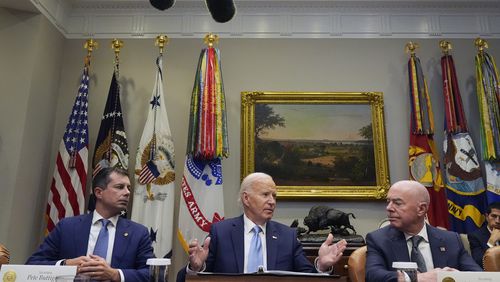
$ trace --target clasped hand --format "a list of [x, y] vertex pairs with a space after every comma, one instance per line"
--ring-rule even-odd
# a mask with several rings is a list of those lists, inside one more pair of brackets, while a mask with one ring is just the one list
[[66, 260], [66, 265], [73, 265], [77, 266], [77, 274], [83, 274], [89, 276], [92, 280], [121, 281], [120, 275], [117, 269], [112, 268], [104, 259], [98, 256], [92, 254], [87, 256], [82, 256], [75, 258]]

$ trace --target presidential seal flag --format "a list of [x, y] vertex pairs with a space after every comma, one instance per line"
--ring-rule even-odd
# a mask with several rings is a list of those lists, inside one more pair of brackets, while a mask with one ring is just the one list
[[148, 107], [148, 116], [143, 131], [137, 153], [135, 171], [135, 184], [131, 219], [144, 225], [149, 229], [156, 257], [171, 257], [173, 230], [174, 198], [175, 187], [174, 183], [175, 177], [175, 163], [174, 146], [168, 119], [163, 91], [162, 64], [162, 55], [158, 55], [156, 62], [157, 69], [155, 83]]
[[451, 49], [451, 44], [444, 40], [439, 43], [444, 53], [441, 59], [441, 64], [443, 84], [443, 91], [445, 110], [445, 127], [443, 148], [444, 154], [444, 171], [448, 208], [450, 216], [450, 224], [451, 230], [461, 233], [469, 233], [482, 226], [484, 219], [483, 214], [485, 210], [485, 192], [480, 165], [472, 139], [468, 132], [468, 128], [464, 112], [453, 59], [449, 53]]
[[[103, 168], [116, 166], [128, 170], [129, 155], [127, 139], [123, 119], [123, 114], [120, 99], [120, 86], [118, 82], [119, 76], [119, 65], [118, 54], [115, 49], [115, 63], [110, 86], [96, 142], [93, 158], [93, 177]], [[92, 194], [89, 200], [88, 210], [93, 211], [95, 207], [95, 200]]]
[[88, 95], [90, 55], [86, 58], [79, 89], [72, 108], [63, 138], [60, 143], [55, 166], [54, 173], [51, 184], [46, 209], [46, 234], [50, 233], [55, 227], [59, 220], [63, 218], [82, 214], [84, 210], [85, 202], [88, 162]]
[[431, 103], [425, 78], [421, 66], [419, 58], [415, 55], [415, 49], [418, 47], [416, 43], [409, 42], [406, 47], [411, 54], [408, 64], [409, 87], [411, 114], [409, 156], [409, 165], [410, 179], [417, 181], [424, 185], [427, 189], [430, 195], [430, 204], [428, 214], [428, 218], [431, 225], [438, 226], [448, 229], [449, 225], [445, 191], [439, 163], [439, 158], [433, 138], [434, 132], [434, 120]]
[[487, 203], [500, 202], [500, 86], [500, 82], [497, 68], [493, 57], [484, 50], [488, 47], [486, 40], [479, 38], [474, 41], [478, 49], [478, 53], [475, 58], [476, 72], [476, 92], [478, 101], [480, 118], [481, 123], [480, 130], [482, 157], [484, 163], [485, 169], [487, 188]]
[[190, 114], [188, 143], [183, 176], [181, 183], [181, 195], [179, 217], [178, 239], [186, 252], [188, 252], [188, 243], [193, 239], [203, 240], [209, 232], [211, 224], [223, 220], [224, 211], [223, 206], [223, 181], [221, 159], [228, 156], [227, 126], [225, 108], [225, 100], [221, 69], [220, 53], [218, 49], [213, 47], [218, 37], [209, 33], [205, 39], [209, 46], [202, 50], [200, 55], [192, 94]]

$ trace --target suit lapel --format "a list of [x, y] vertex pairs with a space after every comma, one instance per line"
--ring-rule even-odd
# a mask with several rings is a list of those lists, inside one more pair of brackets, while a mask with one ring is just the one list
[[272, 221], [268, 221], [267, 223], [266, 230], [266, 237], [267, 259], [267, 269], [276, 269], [277, 254], [278, 240], [279, 235]]
[[240, 216], [233, 224], [233, 228], [231, 234], [234, 252], [238, 270], [239, 273], [243, 273], [244, 267], [244, 229], [243, 216]]
[[408, 246], [403, 232], [399, 231], [392, 227], [389, 227], [389, 236], [394, 244], [392, 249], [394, 257], [395, 257], [394, 261], [410, 261], [410, 258], [408, 250]]
[[90, 213], [86, 215], [81, 217], [80, 218], [80, 224], [76, 225], [75, 228], [74, 238], [75, 240], [75, 245], [76, 257], [79, 256], [83, 256], [87, 255], [88, 244], [90, 231], [92, 223], [93, 213]]
[[429, 242], [431, 249], [432, 256], [434, 267], [439, 267], [441, 268], [447, 266], [447, 264], [446, 260], [447, 256], [446, 254], [447, 250], [445, 242], [442, 237], [441, 238], [437, 232], [435, 232], [435, 228], [429, 225], [427, 225], [427, 231]]
[[121, 263], [121, 260], [127, 249], [129, 245], [129, 241], [132, 235], [132, 232], [130, 228], [130, 222], [119, 217], [117, 224], [115, 235], [111, 265], [113, 267], [119, 267]]

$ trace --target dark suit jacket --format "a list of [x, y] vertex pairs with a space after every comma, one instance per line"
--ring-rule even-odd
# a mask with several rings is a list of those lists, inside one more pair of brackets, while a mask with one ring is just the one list
[[[208, 257], [206, 261], [206, 272], [229, 273], [243, 273], [244, 267], [244, 224], [243, 215], [235, 218], [226, 219], [212, 225], [209, 234], [211, 238]], [[302, 246], [298, 240], [296, 230], [282, 224], [273, 221], [269, 221], [266, 226], [267, 270], [276, 270], [306, 272], [316, 272], [315, 268], [305, 255], [303, 251]], [[178, 272], [177, 281], [184, 281], [185, 277], [185, 267]]]
[[491, 235], [488, 229], [486, 224], [479, 229], [472, 233], [468, 234], [468, 238], [471, 250], [472, 256], [476, 263], [483, 267], [483, 258], [484, 254], [489, 247], [487, 243]]
[[[146, 264], [147, 259], [154, 257], [149, 234], [147, 228], [137, 223], [131, 221], [127, 219], [119, 218], [116, 228], [116, 232], [111, 263], [111, 267], [121, 269], [124, 275], [126, 281], [148, 281], [149, 268]], [[61, 220], [53, 231], [48, 235], [35, 253], [27, 260], [26, 264], [45, 265], [54, 265], [58, 260], [74, 258], [87, 255], [87, 250], [90, 230], [93, 213], [84, 215], [67, 218]]]
[[[366, 281], [397, 281], [397, 272], [392, 267], [392, 263], [396, 261], [410, 261], [407, 245], [405, 238], [404, 233], [390, 226], [386, 226], [368, 234], [366, 238], [367, 244], [366, 277]], [[480, 271], [482, 270], [465, 250], [459, 235], [454, 232], [446, 231], [427, 225], [427, 232], [432, 255], [433, 263], [435, 268], [451, 267], [463, 271]]]

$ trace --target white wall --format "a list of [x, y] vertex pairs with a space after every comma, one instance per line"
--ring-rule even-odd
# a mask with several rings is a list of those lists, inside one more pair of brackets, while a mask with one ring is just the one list
[[[385, 120], [391, 182], [408, 177], [407, 166], [407, 150], [409, 139], [409, 109], [407, 67], [408, 55], [403, 52], [407, 39], [238, 39], [222, 38], [220, 42], [229, 127], [230, 157], [223, 162], [225, 190], [224, 203], [227, 217], [239, 215], [240, 211], [236, 203], [240, 173], [240, 91], [380, 91], [384, 93], [385, 105]], [[59, 63], [54, 63], [53, 67], [58, 66], [50, 86], [57, 88], [57, 98], [51, 106], [47, 106], [47, 115], [55, 114], [53, 133], [49, 131], [46, 138], [51, 143], [49, 151], [40, 144], [39, 151], [47, 150], [49, 157], [39, 157], [37, 168], [43, 167], [45, 175], [36, 186], [25, 188], [38, 195], [30, 210], [13, 215], [3, 215], [3, 211], [8, 212], [23, 196], [8, 190], [11, 203], [8, 209], [2, 205], [2, 221], [12, 226], [14, 217], [28, 224], [35, 218], [42, 221], [49, 181], [52, 176], [55, 155], [78, 87], [85, 51], [82, 47], [84, 40], [64, 40], [64, 47], [60, 52]], [[166, 103], [177, 155], [176, 159], [177, 187], [182, 173], [188, 126], [189, 105], [197, 60], [203, 44], [202, 39], [173, 39], [167, 47], [164, 62]], [[151, 39], [125, 40], [120, 57], [121, 64], [122, 102], [131, 155], [135, 153], [146, 117], [146, 110], [154, 82], [155, 68], [154, 61], [158, 51]], [[359, 234], [364, 235], [377, 227], [379, 221], [385, 217], [384, 201], [340, 201], [333, 200], [320, 202], [279, 201], [275, 219], [289, 225], [294, 218], [303, 219], [312, 205], [325, 204], [355, 214], [358, 218], [352, 221]], [[110, 40], [101, 40], [99, 48], [94, 52], [92, 60], [89, 105], [90, 153], [93, 149], [113, 69], [113, 54], [109, 46]], [[474, 90], [474, 57], [476, 53], [472, 39], [454, 39], [453, 51], [466, 113], [473, 137], [478, 145], [478, 113]], [[436, 117], [436, 143], [441, 147], [443, 124], [443, 109], [439, 60], [441, 55], [437, 39], [419, 39], [421, 48], [417, 51], [427, 77]], [[21, 144], [34, 137], [16, 133], [17, 128], [8, 127], [2, 110], [0, 151], [3, 159], [7, 149], [10, 157], [17, 156], [21, 152], [11, 152], [10, 145]], [[41, 233], [33, 232], [30, 237], [22, 240], [32, 249], [19, 249], [14, 262], [23, 262], [41, 238]], [[0, 175], [7, 179], [10, 186], [22, 183], [19, 179], [26, 173], [21, 168], [9, 167], [11, 171], [7, 173], [2, 170]], [[178, 270], [187, 258], [176, 244], [173, 269]], [[28, 124], [37, 124], [41, 121], [37, 116], [28, 115], [25, 122], [15, 123], [24, 129]], [[489, 40], [491, 54], [497, 57], [500, 52], [500, 40]], [[16, 99], [1, 90], [2, 109], [9, 110], [4, 104], [5, 99]], [[14, 238], [4, 236], [2, 227], [0, 240], [11, 246]], [[10, 54], [22, 58], [21, 48], [9, 48]], [[13, 82], [18, 76], [4, 70]], [[180, 198], [176, 192], [176, 213]], [[135, 157], [131, 157], [130, 167], [134, 167]], [[23, 110], [29, 110], [25, 97]], [[18, 162], [25, 159], [26, 155], [21, 153]], [[46, 118], [41, 120], [43, 127], [50, 118]], [[33, 169], [30, 173], [41, 173]], [[14, 59], [12, 65], [19, 65]], [[28, 87], [23, 93], [30, 92]]]
[[52, 160], [49, 156], [51, 149], [55, 114], [54, 109], [57, 104], [59, 77], [61, 67], [59, 55], [62, 49], [63, 38], [57, 30], [41, 15], [0, 8], [0, 36], [4, 44], [0, 44], [0, 61], [2, 62], [0, 70], [0, 177], [2, 184], [0, 203], [0, 239], [11, 251], [13, 262], [22, 263], [36, 246], [43, 223], [40, 211], [45, 205], [48, 177], [48, 163]]

